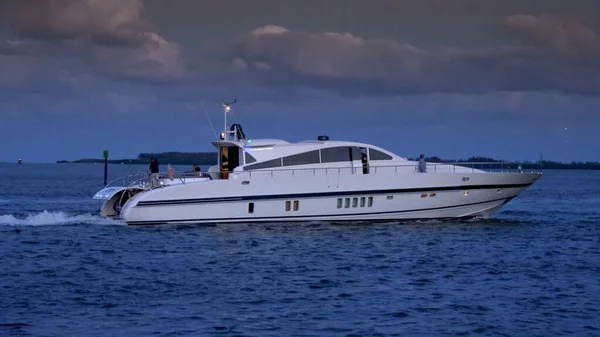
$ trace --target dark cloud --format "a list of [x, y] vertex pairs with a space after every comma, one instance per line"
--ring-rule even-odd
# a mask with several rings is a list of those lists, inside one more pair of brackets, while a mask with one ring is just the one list
[[580, 19], [573, 17], [563, 17], [547, 14], [538, 16], [528, 15], [515, 15], [511, 16], [506, 19], [506, 27], [525, 40], [543, 48], [550, 48], [560, 55], [590, 57], [596, 57], [600, 56], [600, 35], [589, 26], [583, 23]]
[[13, 30], [18, 36], [39, 40], [45, 40], [90, 39], [101, 43], [108, 41], [109, 46], [114, 44], [121, 45], [131, 40], [134, 45], [139, 41], [138, 33], [154, 30], [152, 26], [140, 16], [143, 9], [143, 3], [138, 0], [129, 0], [115, 1], [111, 0], [97, 1], [63, 0], [29, 0], [13, 2], [9, 8], [12, 12], [10, 22]]
[[573, 19], [565, 20], [544, 16], [516, 15], [506, 19], [506, 28], [532, 43], [522, 45], [494, 47], [479, 49], [442, 48], [437, 50], [427, 50], [389, 39], [365, 39], [349, 34], [331, 32], [313, 33], [289, 30], [281, 26], [267, 25], [242, 36], [227, 48], [226, 56], [231, 62], [231, 67], [260, 83], [271, 86], [298, 85], [347, 91], [389, 95], [439, 92], [444, 93], [481, 93], [497, 91], [556, 91], [568, 93], [600, 94], [600, 60], [596, 57], [600, 46], [597, 33], [587, 26]]
[[144, 6], [142, 0], [113, 0], [91, 1], [67, 0], [29, 0], [27, 1], [11, 1], [8, 6], [10, 25], [15, 35], [20, 38], [35, 42], [54, 42], [93, 61], [95, 65], [115, 77], [147, 81], [168, 81], [180, 79], [185, 71], [179, 44], [168, 41], [156, 31], [155, 27], [142, 17]]

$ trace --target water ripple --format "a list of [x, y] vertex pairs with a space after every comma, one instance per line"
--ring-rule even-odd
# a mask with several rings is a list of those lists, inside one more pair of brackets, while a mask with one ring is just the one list
[[[47, 195], [33, 196], [30, 189], [0, 185], [0, 221], [0, 334], [9, 336], [30, 335], [106, 335], [311, 336], [508, 335], [558, 335], [597, 336], [600, 295], [600, 230], [597, 203], [576, 198], [582, 190], [600, 191], [600, 174], [593, 172], [551, 172], [492, 219], [442, 222], [335, 223], [317, 222], [313, 223], [130, 227], [97, 217], [97, 204], [87, 199], [97, 190], [97, 175], [86, 165], [46, 170], [29, 183], [47, 187]], [[69, 188], [64, 188], [65, 170], [69, 171]], [[8, 173], [12, 184], [18, 173]]]

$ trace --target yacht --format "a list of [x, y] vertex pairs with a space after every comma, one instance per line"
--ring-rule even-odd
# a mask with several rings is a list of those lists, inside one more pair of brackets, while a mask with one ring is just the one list
[[231, 103], [224, 103], [225, 120], [224, 130], [212, 144], [218, 152], [218, 162], [206, 172], [178, 173], [169, 168], [168, 172], [160, 175], [157, 183], [151, 186], [147, 172], [118, 179], [94, 195], [93, 199], [102, 200], [101, 215], [122, 220], [131, 225], [206, 223], [296, 222], [304, 221], [386, 221], [466, 219], [490, 216], [530, 186], [543, 175], [539, 171], [507, 170], [496, 163], [421, 163], [397, 155], [379, 146], [357, 142], [332, 140], [327, 136], [295, 143], [277, 139], [248, 139], [240, 124], [227, 125], [227, 114], [231, 108]]

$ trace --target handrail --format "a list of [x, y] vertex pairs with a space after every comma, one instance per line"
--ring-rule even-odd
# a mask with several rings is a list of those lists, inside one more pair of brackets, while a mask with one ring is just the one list
[[[228, 180], [240, 178], [249, 179], [260, 176], [273, 178], [281, 173], [291, 173], [290, 177], [302, 177], [296, 172], [312, 172], [312, 176], [316, 176], [318, 172], [324, 172], [326, 177], [331, 174], [338, 176], [347, 174], [356, 175], [363, 174], [363, 165], [349, 165], [341, 167], [297, 168], [288, 168], [264, 169], [244, 171], [238, 171], [228, 172]], [[486, 172], [494, 172], [499, 169], [499, 172], [510, 172], [513, 170], [523, 173], [525, 170], [521, 164], [516, 168], [512, 168], [505, 162], [455, 162], [451, 163], [427, 163], [427, 173], [418, 173], [421, 174], [437, 174], [440, 172], [457, 174], [462, 173], [481, 171]], [[130, 173], [129, 175], [114, 179], [105, 187], [116, 185], [117, 181], [123, 183], [117, 186], [125, 187], [125, 191], [121, 195], [118, 201], [118, 205], [121, 205], [125, 192], [129, 193], [134, 189], [139, 189], [146, 190], [150, 189], [150, 176], [148, 172], [139, 171]], [[395, 174], [406, 174], [418, 172], [418, 163], [412, 161], [412, 163], [392, 165], [373, 165], [371, 164], [367, 166], [368, 174], [374, 175], [381, 171], [385, 171]], [[172, 180], [178, 179], [182, 184], [186, 184], [187, 179], [198, 178], [207, 178], [212, 179], [212, 176], [217, 175], [219, 180], [223, 180], [223, 173], [219, 172], [210, 172], [206, 173], [192, 172], [180, 172], [173, 175]], [[155, 188], [167, 186], [162, 184], [164, 179], [170, 179], [168, 173], [159, 173], [159, 180], [161, 185]], [[534, 163], [527, 163], [533, 173]], [[483, 170], [483, 166], [487, 166], [488, 171]], [[409, 170], [400, 170], [403, 168], [413, 168]], [[444, 167], [443, 171], [440, 167]]]
[[[107, 184], [105, 188], [117, 185], [115, 186], [128, 186], [131, 182], [132, 180], [136, 180], [144, 176], [148, 177], [148, 173], [143, 171], [134, 171], [124, 176], [119, 177], [112, 180]], [[116, 184], [119, 183], [120, 181], [120, 184]]]
[[[516, 167], [511, 167], [508, 162], [427, 162], [427, 173], [433, 174], [438, 173], [460, 173], [481, 171], [488, 172], [514, 172], [533, 171], [538, 164], [532, 162], [521, 164]], [[319, 172], [328, 175], [332, 173], [339, 175], [344, 174], [362, 174], [363, 170], [363, 165], [347, 165], [347, 166], [304, 168], [281, 167], [270, 169], [263, 169], [244, 171], [236, 171], [228, 172], [229, 179], [235, 176], [252, 178], [252, 176], [263, 175], [267, 175], [271, 177], [280, 173], [291, 173], [292, 178], [298, 172], [303, 172], [310, 171], [315, 175]], [[114, 185], [118, 182], [123, 182], [118, 186], [123, 186], [129, 188], [136, 187], [145, 189], [149, 187], [149, 172], [138, 171], [140, 172], [133, 172], [129, 175], [112, 180], [106, 187]], [[372, 174], [389, 169], [393, 169], [392, 173], [397, 174], [413, 172], [418, 172], [418, 162], [413, 162], [404, 164], [386, 165], [373, 165], [371, 161], [368, 166], [368, 173]], [[217, 179], [223, 179], [223, 174], [220, 172], [203, 172], [201, 177], [197, 172], [182, 172], [174, 174], [173, 178], [178, 179], [185, 185], [187, 178], [192, 178], [212, 176], [217, 176]], [[162, 171], [159, 175], [159, 180], [167, 178], [168, 174]], [[412, 170], [403, 170], [401, 169], [412, 168]]]
[[[454, 168], [463, 168], [475, 170], [475, 169], [484, 171], [484, 164], [489, 169], [499, 168], [505, 170], [525, 170], [522, 164], [514, 168], [510, 166], [510, 163], [506, 162], [439, 162], [441, 163], [433, 162], [427, 162], [427, 169], [430, 173], [429, 167], [435, 167], [446, 166]], [[326, 170], [353, 169], [358, 170], [363, 170], [362, 166], [349, 165], [347, 166], [326, 167], [310, 168], [293, 168], [279, 167], [271, 169], [260, 169], [245, 171], [237, 171], [229, 172], [229, 174], [256, 172], [271, 172], [294, 171], [317, 170], [321, 171]], [[386, 168], [395, 168], [418, 167], [418, 162], [407, 164], [383, 165], [372, 165], [372, 163], [368, 164], [369, 169]], [[532, 163], [526, 163], [529, 170], [533, 170], [535, 165], [540, 163]]]
[[[427, 173], [431, 174], [440, 173], [472, 173], [480, 171], [489, 173], [498, 172], [522, 172], [527, 171], [534, 172], [537, 163], [531, 163], [519, 164], [516, 168], [507, 162], [449, 162], [435, 163], [427, 162]], [[250, 178], [261, 175], [266, 176], [273, 177], [279, 173], [289, 173], [292, 178], [299, 172], [309, 171], [313, 173], [313, 177], [318, 172], [324, 172], [326, 176], [332, 172], [337, 175], [346, 174], [362, 174], [363, 170], [363, 165], [350, 165], [342, 167], [297, 168], [285, 167], [281, 167], [269, 169], [262, 169], [243, 171], [233, 171], [227, 173], [229, 179], [236, 177], [246, 177]], [[369, 174], [377, 174], [378, 171], [383, 171], [389, 169], [393, 169], [393, 174], [406, 174], [410, 172], [418, 172], [418, 162], [411, 162], [413, 163], [390, 165], [375, 165], [369, 164], [367, 168]], [[219, 172], [210, 172], [212, 176], [217, 176], [223, 180], [223, 173]], [[410, 170], [402, 170], [402, 168], [413, 168]]]
[[[145, 180], [149, 181], [150, 177], [150, 173], [143, 171], [136, 171], [129, 174], [112, 180], [107, 184], [105, 188], [113, 186], [132, 187], [140, 182]], [[173, 175], [173, 179], [178, 179], [184, 184], [186, 178], [199, 178], [206, 177], [206, 173], [194, 172], [180, 172]], [[168, 172], [159, 172], [159, 180], [169, 178]]]

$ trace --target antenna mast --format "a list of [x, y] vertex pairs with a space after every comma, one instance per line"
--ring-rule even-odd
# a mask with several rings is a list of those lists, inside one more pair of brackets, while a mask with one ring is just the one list
[[228, 102], [223, 101], [224, 113], [224, 131], [223, 135], [225, 136], [224, 138], [225, 140], [228, 139], [227, 120], [227, 111], [228, 113], [231, 109], [231, 107], [230, 106], [235, 103], [236, 103], [236, 99], [232, 100], [234, 101]]
[[216, 133], [213, 125], [206, 109], [205, 105], [203, 101], [201, 101], [201, 102], [203, 109], [204, 112], [207, 118], [212, 130], [216, 140], [217, 137], [217, 135]]

